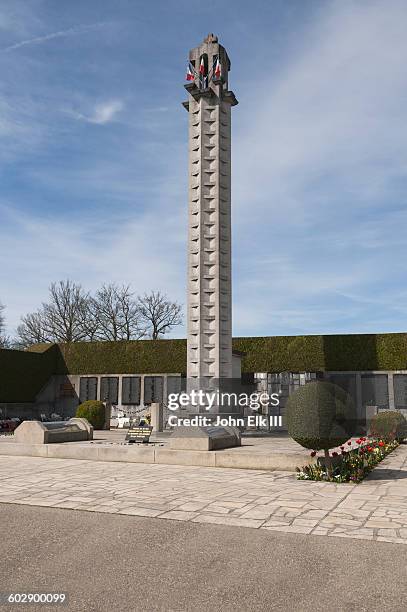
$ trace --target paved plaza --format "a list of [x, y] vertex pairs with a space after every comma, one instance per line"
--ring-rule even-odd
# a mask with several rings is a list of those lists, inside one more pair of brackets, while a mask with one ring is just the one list
[[27, 444], [17, 442], [16, 436], [0, 436], [0, 455], [25, 456], [91, 461], [139, 463], [148, 464], [181, 465], [259, 470], [281, 470], [295, 472], [297, 466], [302, 466], [313, 461], [310, 456], [310, 451], [303, 448], [288, 436], [286, 432], [266, 435], [261, 431], [242, 436], [241, 446], [208, 451], [196, 450], [174, 450], [169, 446], [170, 438], [168, 433], [154, 434], [150, 444], [127, 444], [125, 441], [127, 430], [119, 429], [107, 431], [95, 430], [93, 440], [48, 444]]
[[0, 502], [147, 517], [199, 523], [246, 527], [272, 531], [352, 538], [407, 544], [407, 445], [402, 445], [388, 457], [360, 485], [297, 481], [294, 474], [286, 472], [213, 468], [189, 466], [95, 462], [75, 460], [0, 456]]

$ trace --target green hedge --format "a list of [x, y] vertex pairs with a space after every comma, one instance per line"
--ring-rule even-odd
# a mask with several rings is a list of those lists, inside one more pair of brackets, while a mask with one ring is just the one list
[[233, 340], [233, 348], [245, 353], [242, 360], [242, 372], [271, 372], [294, 371], [321, 371], [325, 369], [324, 364], [323, 341], [321, 336], [281, 336], [279, 337], [238, 337]]
[[[88, 374], [93, 373], [158, 373], [163, 372], [186, 373], [186, 339], [169, 339], [167, 340], [146, 340], [123, 342], [96, 342], [65, 344], [60, 344], [60, 359], [58, 359], [58, 373]], [[242, 372], [299, 370], [324, 370], [323, 342], [321, 336], [305, 336], [291, 337], [279, 337], [237, 338], [233, 339], [233, 349], [244, 353], [242, 361]]]
[[323, 336], [324, 369], [328, 371], [357, 370], [384, 370], [407, 369], [407, 333], [394, 333], [392, 334], [366, 334], [344, 335], [331, 335]]
[[[258, 337], [238, 337], [233, 339], [233, 349], [244, 353], [242, 360], [242, 372], [321, 371], [342, 371], [407, 369], [407, 333], [373, 335], [373, 334]], [[146, 340], [122, 342], [90, 342], [67, 344], [60, 344], [57, 362], [57, 373], [89, 374], [94, 373], [135, 373], [186, 372], [186, 339], [168, 339], [166, 340]]]
[[336, 371], [387, 370], [407, 369], [407, 333], [395, 333], [393, 334], [367, 334], [308, 336], [259, 337], [235, 338], [233, 342], [233, 347], [246, 353], [242, 363], [242, 370], [246, 372], [266, 371], [271, 372], [294, 371]]
[[167, 339], [169, 340], [148, 340], [113, 342], [89, 342], [65, 344], [59, 344], [59, 357], [57, 361], [57, 373], [87, 374], [96, 373], [100, 374], [163, 373], [184, 373], [186, 369], [186, 340]]
[[8, 403], [25, 402], [30, 402], [34, 401], [35, 397], [49, 379], [56, 372], [56, 359], [59, 352], [57, 346], [48, 344], [41, 347], [37, 346], [35, 351], [24, 351], [0, 349], [0, 402]]

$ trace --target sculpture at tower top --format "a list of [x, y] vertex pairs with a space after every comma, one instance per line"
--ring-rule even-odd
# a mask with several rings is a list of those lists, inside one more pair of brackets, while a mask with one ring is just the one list
[[228, 89], [228, 75], [231, 64], [225, 48], [220, 45], [216, 36], [209, 34], [200, 45], [190, 51], [185, 88], [188, 93], [188, 100], [183, 103], [189, 115], [189, 232], [188, 236], [187, 377], [199, 381], [199, 386], [209, 388], [218, 386], [215, 381], [232, 378], [232, 306], [231, 283], [231, 107], [237, 104], [234, 93]]

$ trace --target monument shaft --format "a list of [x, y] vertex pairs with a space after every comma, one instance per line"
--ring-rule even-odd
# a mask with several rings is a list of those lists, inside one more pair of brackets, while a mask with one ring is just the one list
[[189, 114], [189, 231], [188, 242], [187, 371], [188, 379], [199, 379], [199, 385], [211, 387], [215, 379], [232, 378], [231, 230], [231, 106], [238, 104], [234, 94], [228, 90], [228, 74], [230, 62], [226, 52], [213, 35], [209, 35], [199, 47], [191, 50], [189, 70], [193, 76], [193, 82], [184, 86], [190, 95], [184, 104]]

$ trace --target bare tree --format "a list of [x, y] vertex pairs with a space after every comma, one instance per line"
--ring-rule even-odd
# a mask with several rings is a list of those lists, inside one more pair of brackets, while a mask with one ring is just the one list
[[[0, 339], [2, 338], [5, 331], [5, 324], [4, 309], [5, 309], [4, 305], [0, 302]], [[1, 339], [0, 341], [1, 343]]]
[[175, 326], [182, 324], [182, 309], [181, 305], [175, 302], [171, 302], [166, 295], [162, 295], [159, 291], [152, 291], [149, 295], [145, 293], [142, 297], [138, 297], [138, 305], [142, 320], [152, 339], [156, 339], [166, 334]]
[[26, 347], [36, 343], [47, 342], [51, 342], [54, 340], [52, 336], [47, 335], [45, 331], [45, 325], [43, 313], [41, 310], [36, 312], [27, 314], [21, 318], [21, 323], [17, 328], [18, 344], [21, 346]]
[[121, 335], [123, 340], [140, 339], [146, 335], [146, 329], [143, 325], [141, 314], [137, 302], [134, 298], [134, 294], [130, 292], [129, 286], [123, 286], [116, 290], [116, 298], [120, 306], [122, 326], [122, 331]]
[[11, 344], [10, 338], [6, 335], [5, 328], [5, 320], [4, 311], [5, 307], [0, 301], [0, 348], [8, 348], [12, 345]]
[[87, 339], [86, 324], [89, 308], [89, 294], [83, 290], [81, 286], [69, 280], [50, 284], [50, 299], [48, 303], [43, 303], [42, 308], [36, 312], [22, 317], [22, 322], [17, 331], [19, 339], [24, 346], [38, 342], [74, 342]]
[[86, 339], [86, 334], [85, 325], [88, 312], [89, 302], [89, 294], [82, 289], [81, 285], [68, 280], [57, 283], [52, 283], [50, 289], [50, 302], [47, 304], [43, 304], [44, 330], [45, 334], [57, 342], [75, 342]]
[[101, 340], [119, 341], [124, 340], [139, 339], [145, 335], [145, 330], [141, 325], [141, 319], [137, 303], [133, 296], [128, 285], [118, 286], [114, 284], [102, 285], [102, 287], [90, 301], [91, 316], [89, 318], [95, 329], [95, 338]]
[[[182, 324], [181, 305], [171, 301], [158, 291], [135, 298], [128, 285], [119, 286], [115, 284], [103, 285], [92, 298], [80, 285], [68, 280], [51, 284], [49, 301], [42, 304], [41, 309], [23, 316], [17, 330], [18, 337], [16, 346], [23, 347], [42, 342], [76, 342], [86, 340], [105, 340], [117, 341], [139, 339], [145, 336], [155, 339], [167, 334], [173, 327]], [[0, 321], [5, 321], [0, 309]]]
[[93, 299], [94, 298], [90, 297], [86, 308], [83, 317], [83, 326], [85, 335], [84, 340], [89, 341], [95, 341], [99, 340], [99, 325], [94, 308], [93, 303]]

